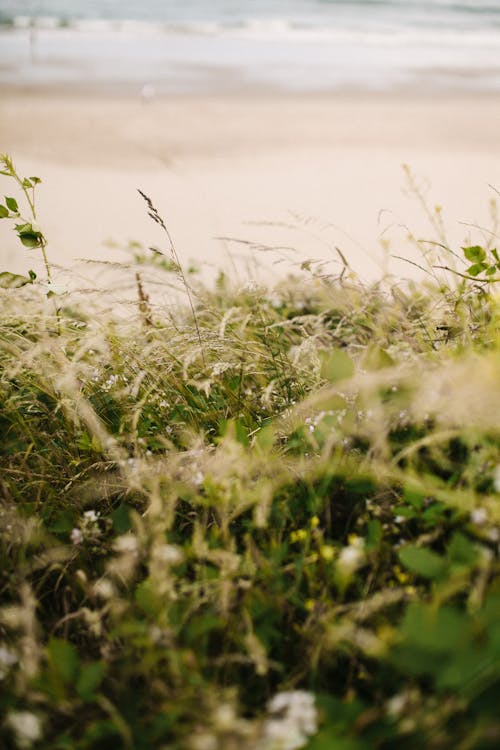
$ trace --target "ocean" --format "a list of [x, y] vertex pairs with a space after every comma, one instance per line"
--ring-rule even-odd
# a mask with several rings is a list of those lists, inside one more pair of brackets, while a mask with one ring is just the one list
[[500, 0], [0, 0], [0, 85], [99, 87], [139, 91], [148, 96], [154, 93], [220, 91], [285, 90], [295, 92], [349, 90], [500, 91]]

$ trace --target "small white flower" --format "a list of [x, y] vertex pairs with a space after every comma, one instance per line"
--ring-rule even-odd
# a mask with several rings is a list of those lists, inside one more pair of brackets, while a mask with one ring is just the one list
[[494, 471], [493, 478], [494, 488], [497, 493], [500, 493], [500, 464], [498, 465], [497, 465]]
[[265, 750], [298, 750], [306, 745], [310, 737], [316, 733], [318, 728], [318, 721], [314, 695], [305, 691], [287, 691], [276, 694], [268, 703], [268, 710], [271, 715], [263, 724], [263, 737]]
[[136, 554], [138, 549], [138, 545], [137, 540], [135, 536], [131, 534], [127, 534], [121, 536], [116, 539], [113, 546], [114, 546], [115, 551], [125, 554]]
[[392, 717], [398, 717], [402, 712], [407, 702], [407, 695], [404, 693], [393, 695], [386, 703], [386, 710], [388, 715]]
[[350, 576], [363, 561], [364, 555], [363, 542], [359, 537], [350, 542], [348, 546], [344, 547], [341, 551], [338, 558], [338, 565], [343, 575]]
[[83, 535], [80, 529], [76, 527], [72, 529], [70, 536], [72, 543], [75, 545], [81, 544], [83, 541]]
[[40, 719], [33, 713], [26, 711], [19, 711], [17, 712], [11, 712], [7, 717], [6, 722], [7, 726], [11, 729], [14, 734], [17, 745], [23, 750], [30, 748], [33, 744], [41, 738], [42, 734], [42, 728]]
[[306, 745], [308, 741], [308, 737], [301, 732], [293, 723], [278, 719], [268, 719], [264, 725], [264, 730], [265, 746], [266, 750], [298, 750]]
[[154, 549], [153, 554], [154, 558], [159, 562], [169, 565], [176, 565], [183, 561], [184, 557], [183, 551], [178, 546], [166, 544], [158, 546]]
[[94, 510], [88, 510], [90, 511], [85, 511], [83, 514], [83, 518], [89, 523], [94, 523], [98, 521], [99, 513]]
[[470, 518], [473, 523], [478, 526], [484, 525], [488, 519], [487, 511], [483, 508], [479, 507], [481, 508], [476, 508], [472, 510], [470, 514]]
[[194, 475], [193, 479], [193, 483], [197, 486], [199, 486], [203, 483], [204, 477], [203, 472], [199, 471]]
[[115, 590], [113, 584], [109, 580], [105, 579], [101, 579], [94, 584], [93, 590], [95, 595], [103, 599], [111, 599], [115, 594]]
[[17, 662], [17, 656], [11, 652], [3, 646], [0, 646], [0, 666], [7, 666], [7, 667], [11, 666]]
[[216, 708], [213, 714], [213, 720], [215, 725], [219, 731], [227, 731], [235, 727], [236, 717], [234, 708], [231, 704], [223, 703]]
[[3, 646], [0, 646], [0, 680], [2, 680], [7, 674], [11, 666], [13, 666], [18, 660], [16, 655]]

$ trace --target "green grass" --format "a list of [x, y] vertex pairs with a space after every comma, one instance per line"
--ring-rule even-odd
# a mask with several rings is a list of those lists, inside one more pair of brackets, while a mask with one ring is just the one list
[[[306, 273], [283, 280], [274, 289], [237, 287], [222, 276], [212, 289], [189, 283], [190, 299], [172, 315], [152, 304], [139, 274], [136, 313], [125, 315], [89, 314], [71, 295], [56, 296], [29, 277], [8, 278], [1, 293], [0, 355], [0, 740], [1, 748], [225, 750], [348, 750], [499, 747], [500, 735], [500, 593], [498, 570], [500, 462], [498, 302], [485, 275], [489, 264], [478, 272], [397, 288], [390, 281], [368, 286], [349, 275], [335, 278]], [[467, 249], [465, 259], [480, 265], [492, 251]], [[180, 275], [177, 258], [164, 265], [165, 283]]]

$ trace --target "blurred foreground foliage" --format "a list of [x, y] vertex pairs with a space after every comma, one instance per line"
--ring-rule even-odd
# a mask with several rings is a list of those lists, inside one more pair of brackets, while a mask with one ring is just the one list
[[35, 284], [1, 290], [0, 365], [0, 740], [1, 748], [239, 750], [349, 750], [498, 747], [500, 743], [500, 590], [498, 573], [500, 462], [499, 307], [489, 285], [472, 279], [406, 286], [364, 285], [356, 279], [315, 274], [282, 280], [272, 291], [254, 284], [239, 289], [221, 276], [213, 289], [193, 287], [192, 306], [179, 304], [174, 315], [150, 303], [139, 278], [135, 314], [89, 313], [78, 297], [62, 296], [56, 310]]

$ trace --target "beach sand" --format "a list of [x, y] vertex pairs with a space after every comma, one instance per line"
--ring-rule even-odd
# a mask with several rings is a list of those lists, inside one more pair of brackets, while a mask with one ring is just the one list
[[[398, 277], [414, 276], [415, 267], [389, 256], [398, 254], [420, 263], [419, 249], [407, 239], [410, 230], [417, 239], [440, 240], [439, 233], [427, 216], [419, 199], [409, 191], [402, 164], [409, 165], [430, 209], [440, 204], [448, 243], [456, 250], [464, 241], [481, 240], [486, 236], [466, 224], [491, 227], [490, 202], [500, 185], [500, 98], [492, 95], [452, 95], [339, 93], [295, 96], [268, 92], [246, 96], [174, 96], [143, 101], [140, 97], [54, 91], [7, 90], [0, 91], [0, 151], [9, 153], [23, 174], [42, 176], [38, 202], [39, 220], [49, 241], [49, 254], [54, 262], [78, 272], [82, 285], [102, 280], [106, 266], [75, 262], [83, 258], [107, 262], [131, 257], [124, 249], [131, 240], [165, 248], [165, 240], [148, 215], [136, 188], [148, 193], [164, 219], [184, 263], [192, 262], [211, 275], [221, 270], [265, 281], [297, 266], [305, 259], [329, 260], [332, 272], [339, 269], [338, 247], [355, 270], [370, 280], [389, 270]], [[0, 269], [23, 271], [36, 265], [34, 251], [22, 250], [6, 221], [0, 225]], [[1, 194], [12, 192], [6, 178], [2, 178]]]

